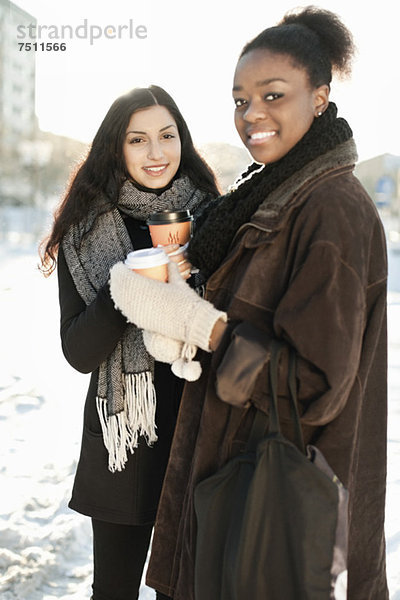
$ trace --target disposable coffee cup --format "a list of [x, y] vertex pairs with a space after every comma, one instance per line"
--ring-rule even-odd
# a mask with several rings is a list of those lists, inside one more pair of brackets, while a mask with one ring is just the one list
[[175, 244], [184, 245], [190, 240], [193, 218], [188, 210], [174, 211], [167, 210], [151, 214], [147, 221], [149, 227], [152, 243], [154, 247]]
[[162, 248], [145, 248], [147, 249], [138, 250], [130, 252], [125, 259], [125, 263], [129, 268], [138, 273], [149, 278], [165, 282], [168, 280], [168, 268], [167, 266], [169, 261], [168, 257]]

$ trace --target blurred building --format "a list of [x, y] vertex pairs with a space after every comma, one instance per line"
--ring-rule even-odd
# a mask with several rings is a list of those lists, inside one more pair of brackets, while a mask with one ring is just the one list
[[360, 179], [372, 198], [379, 207], [385, 207], [390, 206], [399, 194], [400, 176], [400, 156], [398, 156], [387, 153], [361, 162], [356, 166], [355, 175]]
[[355, 173], [365, 187], [378, 208], [384, 224], [388, 241], [390, 247], [400, 248], [400, 156], [387, 153], [361, 162], [356, 166]]
[[240, 175], [248, 166], [252, 161], [251, 157], [245, 148], [236, 146], [229, 144], [216, 142], [202, 145], [199, 149], [201, 154], [213, 170], [218, 182], [221, 192], [226, 193]]
[[37, 125], [35, 113], [35, 51], [20, 51], [17, 36], [17, 26], [22, 25], [27, 26], [31, 24], [36, 25], [36, 19], [13, 3], [5, 0], [0, 0], [0, 131], [3, 145], [15, 145], [21, 137], [32, 137]]
[[[22, 45], [24, 40], [18, 35], [21, 27], [32, 29], [38, 24], [36, 18], [22, 9], [14, 3], [6, 0], [0, 0], [0, 236], [9, 226], [9, 214], [17, 215], [16, 207], [24, 208], [30, 216], [26, 219], [28, 228], [35, 213], [45, 209], [56, 202], [62, 194], [67, 182], [71, 168], [86, 152], [87, 146], [75, 140], [39, 130], [35, 107], [36, 65], [37, 52], [33, 44], [35, 40], [30, 38], [31, 50]], [[21, 209], [18, 214], [23, 214]]]
[[20, 162], [23, 149], [20, 142], [34, 139], [37, 129], [37, 121], [35, 113], [35, 52], [21, 51], [18, 44], [17, 29], [19, 25], [28, 26], [32, 24], [36, 25], [36, 19], [13, 3], [5, 0], [0, 0], [0, 199], [8, 198], [18, 202], [27, 194], [29, 186], [25, 176], [21, 176]]

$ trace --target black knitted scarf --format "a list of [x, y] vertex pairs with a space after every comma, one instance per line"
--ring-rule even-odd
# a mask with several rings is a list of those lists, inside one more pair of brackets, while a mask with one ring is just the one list
[[246, 172], [239, 178], [237, 189], [223, 196], [207, 211], [202, 215], [202, 222], [198, 222], [196, 232], [190, 243], [188, 250], [190, 261], [207, 277], [214, 273], [226, 256], [236, 232], [242, 224], [247, 223], [261, 204], [268, 203], [268, 195], [275, 190], [290, 177], [312, 161], [352, 138], [352, 131], [346, 120], [337, 117], [337, 109], [335, 104], [331, 102], [322, 116], [315, 118], [310, 128], [300, 141], [284, 156], [276, 162], [262, 166], [256, 163], [252, 164]]

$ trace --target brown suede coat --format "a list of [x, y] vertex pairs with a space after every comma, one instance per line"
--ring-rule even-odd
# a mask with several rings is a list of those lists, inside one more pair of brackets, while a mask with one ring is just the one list
[[[372, 201], [352, 173], [356, 157], [354, 142], [350, 140], [309, 165], [278, 188], [238, 232], [226, 259], [208, 282], [207, 296], [218, 308], [226, 310], [231, 321], [247, 321], [264, 332], [266, 340], [281, 339], [294, 348], [297, 355], [299, 408], [301, 413], [305, 441], [317, 445], [350, 493], [349, 521], [348, 600], [386, 600], [388, 596], [385, 567], [384, 516], [386, 473], [387, 372], [386, 295], [387, 266], [385, 237], [379, 217]], [[196, 522], [193, 507], [193, 489], [197, 482], [208, 476], [244, 447], [255, 408], [234, 408], [216, 396], [216, 385], [227, 397], [239, 388], [234, 352], [224, 361], [231, 346], [227, 335], [215, 354], [203, 356], [203, 372], [199, 381], [186, 385], [157, 518], [151, 558], [147, 575], [147, 584], [178, 600], [193, 600], [193, 575], [196, 533]], [[265, 365], [255, 373], [250, 374], [251, 404], [267, 411], [267, 358]], [[285, 428], [287, 363], [284, 359], [280, 368], [280, 396], [282, 429], [290, 438], [290, 432]]]

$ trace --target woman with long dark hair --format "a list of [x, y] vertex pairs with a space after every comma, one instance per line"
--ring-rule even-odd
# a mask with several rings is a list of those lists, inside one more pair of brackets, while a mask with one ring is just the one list
[[[324, 590], [298, 588], [289, 596], [279, 584], [279, 573], [268, 573], [268, 565], [259, 565], [260, 590], [267, 589], [272, 577], [279, 592], [252, 594], [252, 600], [318, 599], [383, 600], [388, 598], [385, 568], [384, 518], [386, 462], [386, 293], [387, 267], [385, 234], [375, 206], [353, 172], [358, 155], [350, 126], [329, 99], [332, 74], [348, 74], [354, 49], [351, 33], [334, 13], [311, 7], [287, 14], [277, 26], [266, 29], [243, 48], [234, 73], [233, 92], [236, 130], [255, 161], [236, 188], [205, 213], [206, 218], [189, 244], [189, 260], [207, 275], [206, 299], [196, 297], [187, 284], [175, 276], [172, 264], [169, 283], [148, 282], [118, 264], [111, 271], [111, 294], [129, 319], [143, 329], [201, 347], [202, 378], [186, 385], [157, 517], [147, 582], [177, 600], [194, 600], [196, 525], [193, 489], [202, 481], [244, 450], [257, 409], [269, 414], [268, 367], [272, 349], [277, 342], [286, 347], [279, 365], [278, 388], [282, 431], [291, 441], [295, 440], [290, 424], [288, 384], [289, 355], [296, 357], [297, 395], [304, 442], [317, 446], [349, 493], [347, 570], [341, 568], [331, 580], [329, 565], [324, 569]], [[143, 300], [129, 307], [121, 296], [121, 284]]]
[[[159, 86], [133, 90], [117, 99], [107, 113], [93, 141], [87, 157], [78, 169], [56, 214], [52, 230], [42, 249], [42, 271], [48, 275], [58, 266], [62, 349], [69, 363], [80, 372], [91, 374], [84, 412], [84, 423], [81, 452], [69, 507], [92, 518], [94, 559], [93, 600], [132, 600], [137, 598], [176, 420], [183, 383], [172, 373], [169, 364], [156, 361], [146, 350], [141, 330], [128, 322], [112, 300], [108, 283], [110, 268], [131, 251], [152, 246], [146, 220], [151, 213], [168, 209], [189, 209], [195, 218], [205, 206], [219, 194], [213, 173], [195, 149], [186, 122], [171, 96]], [[184, 259], [179, 266], [183, 282], [189, 275], [189, 263]], [[165, 249], [170, 252], [176, 248], [172, 246]], [[133, 295], [130, 302], [138, 301]]]

